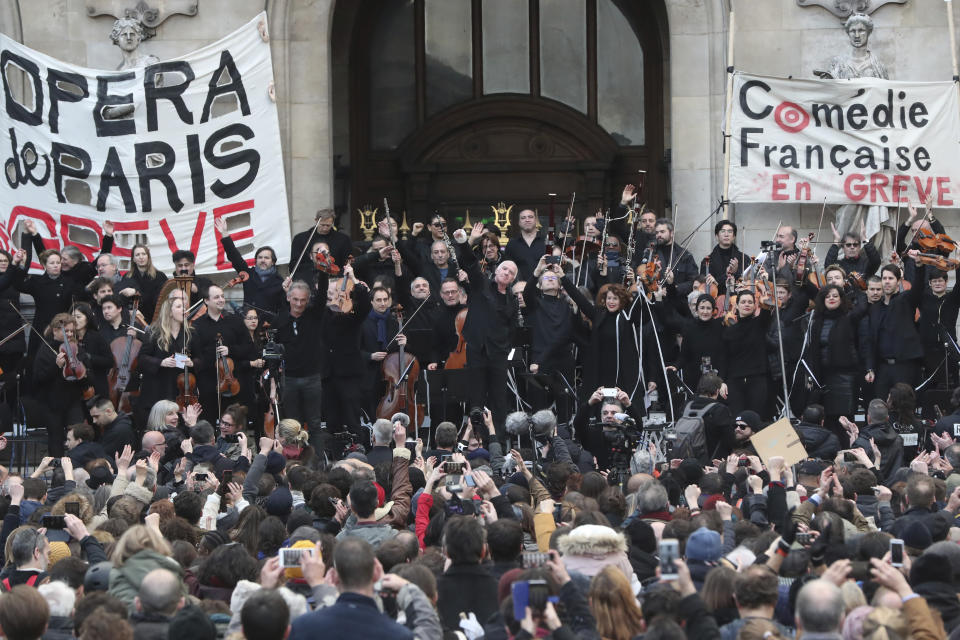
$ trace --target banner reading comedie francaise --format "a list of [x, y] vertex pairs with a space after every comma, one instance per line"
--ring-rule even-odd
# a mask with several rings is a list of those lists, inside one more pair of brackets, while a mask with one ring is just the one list
[[733, 202], [800, 202], [897, 206], [897, 202], [921, 202], [932, 195], [934, 207], [953, 207], [960, 199], [960, 115], [956, 85], [949, 82], [929, 83], [901, 82], [870, 78], [847, 80], [784, 79], [736, 73], [732, 101], [729, 200]]
[[[0, 181], [5, 219], [0, 219], [0, 247], [9, 248], [20, 241], [12, 236], [18, 223], [32, 217], [49, 248], [75, 243], [90, 260], [100, 248], [73, 240], [80, 227], [102, 236], [102, 222], [113, 221], [116, 234], [145, 234], [156, 268], [170, 273], [172, 251], [185, 248], [197, 254], [197, 272], [208, 273], [231, 269], [220, 247], [213, 220], [224, 216], [236, 245], [272, 245], [281, 262], [289, 260], [290, 233], [276, 105], [270, 96], [273, 76], [270, 48], [257, 27], [267, 19], [263, 13], [224, 39], [183, 57], [132, 70], [118, 71], [92, 70], [61, 62], [0, 35], [0, 66], [3, 70], [4, 105], [0, 125], [0, 149], [6, 180]], [[32, 99], [19, 100], [12, 66], [22, 70]], [[131, 246], [117, 246], [114, 254], [129, 257]], [[124, 117], [132, 104], [134, 113]]]

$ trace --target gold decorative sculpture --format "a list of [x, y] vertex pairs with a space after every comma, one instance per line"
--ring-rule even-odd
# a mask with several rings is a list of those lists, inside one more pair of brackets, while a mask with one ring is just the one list
[[410, 231], [410, 228], [407, 221], [407, 215], [405, 209], [402, 214], [402, 222], [399, 228], [399, 234], [402, 239], [407, 239]]
[[377, 228], [376, 217], [378, 209], [369, 204], [358, 210], [360, 217], [360, 230], [363, 232], [365, 241], [371, 241], [373, 235]]
[[510, 205], [508, 208], [502, 200], [495, 206], [491, 205], [495, 217], [494, 224], [500, 232], [500, 242], [501, 246], [505, 246], [508, 241], [508, 232], [511, 225], [510, 214], [515, 205]]

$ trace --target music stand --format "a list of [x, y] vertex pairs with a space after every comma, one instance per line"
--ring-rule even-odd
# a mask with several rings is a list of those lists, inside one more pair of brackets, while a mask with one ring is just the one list
[[[557, 409], [565, 398], [569, 404], [570, 397], [575, 399], [576, 397], [572, 390], [566, 384], [562, 377], [555, 372], [547, 373], [519, 373], [518, 378], [526, 383], [526, 387], [528, 392], [532, 389], [536, 389], [552, 400], [553, 406]], [[570, 409], [569, 405], [565, 408]]]
[[422, 384], [424, 387], [422, 391], [427, 399], [428, 409], [428, 414], [432, 413], [430, 406], [432, 402], [439, 394], [443, 409], [443, 419], [446, 420], [447, 407], [451, 402], [466, 403], [470, 401], [471, 379], [472, 370], [464, 369], [439, 369], [423, 371], [424, 375], [418, 380], [418, 385]]

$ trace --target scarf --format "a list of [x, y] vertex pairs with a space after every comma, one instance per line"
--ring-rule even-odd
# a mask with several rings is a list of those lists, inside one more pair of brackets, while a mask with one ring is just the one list
[[276, 265], [264, 270], [255, 266], [254, 269], [255, 272], [261, 281], [266, 281], [266, 279], [272, 276], [277, 273]]
[[387, 340], [387, 321], [390, 317], [390, 311], [388, 310], [382, 313], [379, 313], [374, 310], [370, 310], [370, 317], [374, 318], [376, 322], [376, 340], [383, 350], [386, 350]]

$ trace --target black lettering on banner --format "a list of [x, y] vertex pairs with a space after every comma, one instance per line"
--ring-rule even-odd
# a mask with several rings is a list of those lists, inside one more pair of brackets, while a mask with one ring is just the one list
[[[28, 181], [37, 186], [43, 186], [48, 181], [51, 170], [49, 157], [45, 154], [38, 154], [36, 147], [32, 141], [25, 143], [18, 153], [17, 148], [16, 131], [12, 127], [8, 130], [11, 141], [11, 156], [4, 164], [4, 169], [9, 186], [15, 189], [21, 185], [25, 185]], [[33, 172], [42, 158], [45, 166], [42, 177], [36, 177]]]
[[812, 110], [812, 114], [816, 127], [822, 126], [821, 113], [827, 127], [834, 128], [833, 121], [833, 115], [836, 115], [837, 123], [836, 128], [841, 131], [844, 129], [844, 120], [843, 109], [838, 105], [814, 104]]
[[741, 149], [740, 158], [740, 166], [745, 167], [748, 165], [748, 150], [752, 148], [759, 148], [759, 144], [754, 142], [750, 142], [748, 138], [749, 134], [762, 134], [764, 130], [763, 128], [757, 128], [743, 127], [741, 130], [741, 140], [740, 145]]
[[769, 85], [759, 80], [751, 80], [744, 83], [740, 91], [740, 103], [741, 109], [746, 116], [755, 120], [759, 120], [768, 116], [773, 109], [769, 104], [759, 112], [755, 112], [749, 107], [746, 94], [749, 89], [755, 86], [760, 88], [769, 93], [771, 89]]
[[[202, 112], [200, 123], [206, 123], [209, 119], [211, 106], [215, 98], [221, 95], [236, 93], [242, 114], [247, 117], [251, 113], [241, 76], [229, 52], [225, 50], [221, 54], [220, 64], [213, 74], [209, 83], [209, 88]], [[217, 83], [225, 69], [231, 81], [219, 87]]]
[[[82, 148], [57, 142], [52, 142], [51, 153], [53, 164], [54, 185], [58, 202], [63, 203], [67, 202], [63, 189], [64, 177], [73, 178], [84, 181], [90, 174], [92, 164], [89, 154]], [[69, 166], [62, 161], [63, 156], [69, 156], [76, 159], [80, 164], [80, 168]]]
[[215, 132], [207, 139], [204, 149], [204, 156], [209, 164], [219, 169], [229, 169], [246, 163], [250, 166], [246, 173], [233, 183], [227, 184], [218, 179], [209, 188], [221, 199], [231, 198], [241, 193], [252, 184], [257, 175], [260, 162], [260, 157], [258, 151], [251, 149], [245, 149], [224, 155], [215, 155], [217, 145], [231, 136], [238, 135], [247, 140], [252, 139], [255, 135], [252, 129], [243, 124], [235, 123]]
[[194, 204], [201, 204], [205, 202], [205, 197], [204, 174], [198, 134], [191, 134], [186, 137], [188, 155], [193, 193], [193, 200]]
[[[150, 187], [150, 180], [158, 180], [166, 190], [167, 200], [174, 212], [178, 212], [183, 206], [183, 202], [179, 199], [175, 183], [170, 174], [176, 164], [175, 151], [170, 145], [162, 141], [135, 144], [135, 162], [139, 178], [142, 212], [152, 212], [152, 201]], [[164, 161], [160, 166], [152, 167], [147, 166], [147, 157], [151, 154], [163, 155]]]
[[[43, 102], [42, 84], [38, 65], [32, 61], [7, 50], [3, 50], [0, 54], [0, 74], [3, 78], [6, 110], [9, 116], [31, 126], [36, 126], [42, 124]], [[34, 110], [30, 111], [14, 99], [9, 84], [7, 73], [7, 67], [11, 62], [19, 67], [30, 76], [33, 84]]]
[[97, 76], [98, 85], [97, 94], [98, 101], [93, 114], [96, 130], [98, 137], [117, 136], [132, 134], [136, 133], [135, 123], [132, 117], [117, 119], [104, 119], [103, 114], [104, 107], [122, 105], [133, 107], [133, 94], [115, 95], [109, 95], [109, 83], [121, 82], [135, 78], [135, 72]]
[[97, 211], [106, 211], [106, 202], [110, 188], [115, 187], [119, 189], [127, 213], [133, 213], [137, 210], [132, 191], [125, 175], [115, 147], [111, 146], [108, 151], [107, 159], [100, 177], [100, 186], [97, 199]]
[[[185, 61], [169, 61], [148, 66], [145, 71], [144, 86], [148, 131], [156, 131], [158, 127], [157, 118], [157, 100], [165, 99], [171, 102], [182, 122], [193, 125], [193, 114], [187, 107], [182, 97], [191, 82], [195, 79], [195, 75], [189, 63]], [[178, 72], [184, 75], [185, 79], [182, 83], [170, 86], [166, 84], [172, 76], [172, 72]], [[163, 75], [164, 86], [156, 87], [156, 77]]]
[[[48, 68], [47, 73], [47, 83], [50, 96], [50, 103], [48, 121], [51, 133], [59, 133], [59, 102], [65, 102], [76, 103], [88, 97], [89, 91], [86, 78], [82, 75]], [[79, 89], [80, 94], [68, 91], [58, 86], [60, 82], [72, 85]]]

